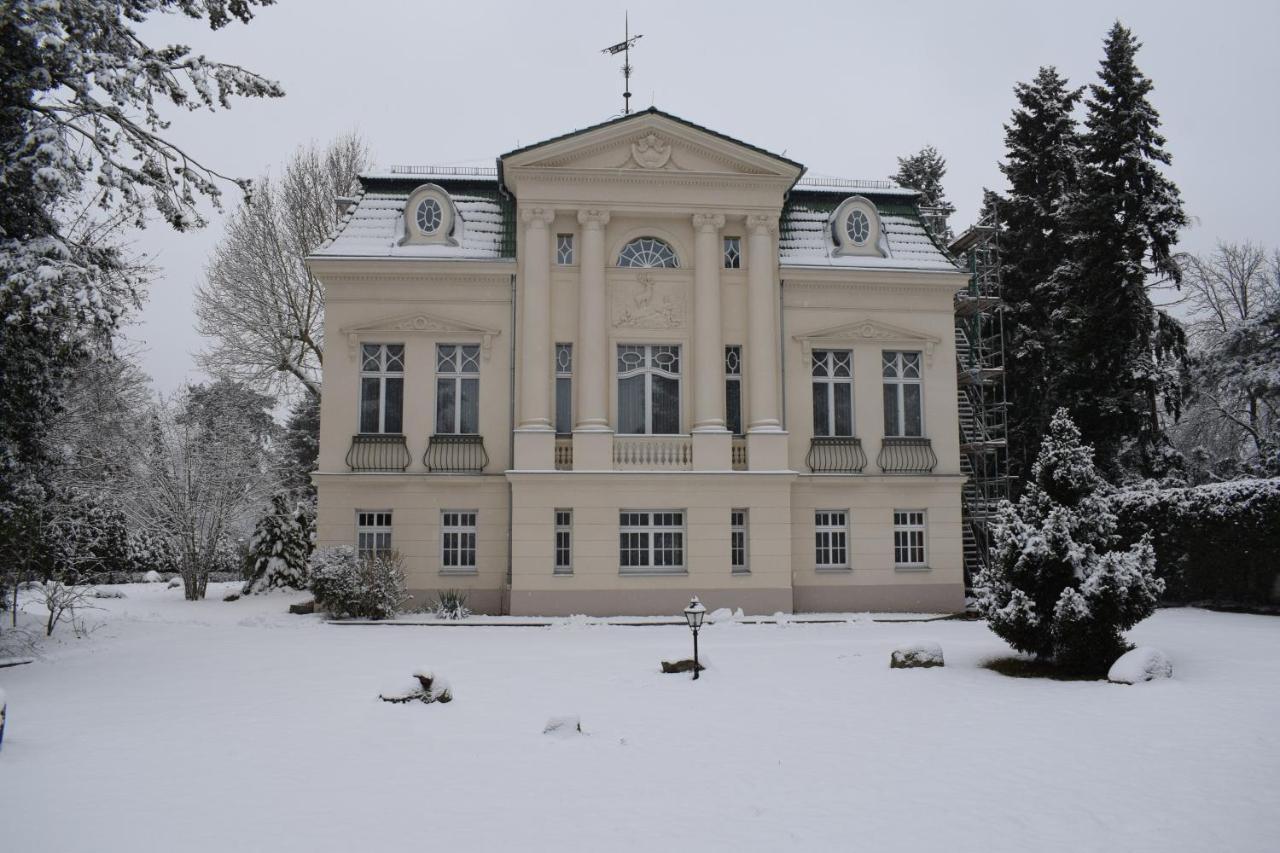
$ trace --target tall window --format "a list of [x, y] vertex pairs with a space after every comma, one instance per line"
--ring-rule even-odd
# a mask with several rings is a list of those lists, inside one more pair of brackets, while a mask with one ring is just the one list
[[853, 436], [852, 352], [848, 350], [813, 350], [812, 355], [812, 387], [814, 436]]
[[725, 368], [726, 428], [735, 435], [743, 435], [742, 422], [741, 397], [742, 377], [741, 346], [725, 346]]
[[847, 512], [843, 510], [817, 510], [815, 514], [815, 568], [820, 569], [849, 569], [847, 545]]
[[734, 574], [748, 573], [747, 530], [747, 509], [732, 509], [730, 513], [731, 517], [730, 536], [731, 560], [731, 569]]
[[572, 509], [554, 509], [554, 574], [572, 574]]
[[441, 515], [441, 572], [466, 572], [475, 571], [476, 565], [477, 512], [473, 510], [442, 510]]
[[625, 510], [620, 512], [620, 571], [625, 572], [680, 572], [684, 570], [684, 511], [631, 511]]
[[664, 241], [655, 237], [641, 237], [630, 242], [619, 252], [617, 267], [662, 268], [679, 268], [679, 261], [673, 249]]
[[925, 511], [921, 510], [894, 510], [894, 555], [895, 565], [901, 567], [922, 567], [926, 565]]
[[555, 433], [567, 435], [572, 432], [572, 344], [558, 343], [555, 346]]
[[402, 424], [404, 375], [404, 344], [364, 344], [361, 349], [362, 354], [360, 416], [360, 433], [402, 433]]
[[618, 431], [624, 434], [677, 434], [680, 430], [680, 347], [675, 345], [618, 345], [617, 353], [618, 404], [619, 408]]
[[479, 345], [439, 344], [437, 349], [436, 430], [436, 434], [477, 434], [478, 427]]
[[922, 436], [922, 413], [921, 354], [917, 352], [884, 351], [883, 355], [884, 436]]
[[574, 241], [573, 234], [557, 234], [556, 264], [560, 265], [570, 265], [574, 264]]
[[723, 238], [724, 253], [723, 262], [724, 269], [741, 269], [741, 237], [732, 236]]
[[391, 549], [392, 523], [392, 511], [357, 511], [357, 555], [363, 559], [390, 553]]

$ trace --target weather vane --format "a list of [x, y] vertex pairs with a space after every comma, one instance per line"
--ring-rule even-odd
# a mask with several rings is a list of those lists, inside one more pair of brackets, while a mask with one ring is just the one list
[[643, 36], [639, 34], [633, 37], [629, 35], [629, 17], [624, 15], [624, 40], [600, 51], [608, 55], [615, 55], [621, 52], [624, 56], [623, 72], [625, 81], [624, 88], [624, 116], [630, 113], [630, 99], [631, 95], [629, 83], [632, 67], [629, 61], [629, 49]]

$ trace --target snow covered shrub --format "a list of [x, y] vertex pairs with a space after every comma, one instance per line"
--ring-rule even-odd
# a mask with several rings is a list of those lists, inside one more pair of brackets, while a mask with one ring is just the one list
[[1166, 582], [1165, 600], [1176, 602], [1207, 601], [1225, 604], [1252, 604], [1280, 603], [1280, 478], [1239, 480], [1185, 488], [1137, 489], [1118, 492], [1109, 497], [1109, 507], [1117, 516], [1119, 535], [1132, 542], [1145, 534], [1151, 535], [1159, 574]]
[[400, 555], [393, 553], [360, 558], [351, 546], [340, 546], [317, 551], [311, 560], [311, 589], [315, 596], [317, 606], [334, 618], [354, 618], [383, 619], [390, 618], [410, 597], [406, 591]]
[[1121, 633], [1151, 614], [1165, 585], [1155, 575], [1154, 553], [1148, 537], [1121, 551], [1115, 517], [1108, 507], [1106, 486], [1093, 465], [1093, 449], [1081, 443], [1080, 433], [1064, 408], [1058, 410], [1043, 442], [1028, 485], [1017, 505], [1006, 503], [996, 512], [991, 563], [977, 578], [978, 608], [996, 634], [1015, 648], [1068, 669], [1102, 672], [1128, 648]]
[[311, 549], [311, 539], [309, 514], [303, 506], [290, 508], [288, 493], [280, 492], [273, 496], [269, 508], [259, 520], [250, 541], [247, 568], [249, 575], [243, 589], [243, 594], [258, 593], [274, 588], [306, 589], [307, 585], [307, 563]]
[[439, 618], [453, 620], [461, 620], [472, 614], [470, 610], [466, 605], [467, 595], [465, 591], [453, 589], [439, 591], [433, 610], [434, 614]]

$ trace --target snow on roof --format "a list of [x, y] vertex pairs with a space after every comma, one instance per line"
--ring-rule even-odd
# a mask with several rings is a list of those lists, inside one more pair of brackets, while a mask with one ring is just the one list
[[913, 198], [919, 195], [918, 191], [910, 188], [898, 186], [889, 181], [883, 180], [850, 179], [831, 176], [809, 174], [801, 178], [795, 189], [802, 191], [839, 193], [846, 195], [864, 193], [886, 196], [899, 196], [905, 198]]
[[497, 181], [497, 169], [492, 167], [435, 166], [428, 165], [392, 165], [360, 174], [362, 180], [409, 180], [432, 181], [439, 180], [456, 181], [461, 179], [479, 181]]
[[[930, 238], [920, 221], [913, 205], [905, 205], [897, 197], [887, 204], [877, 204], [884, 236], [885, 256], [841, 256], [836, 254], [829, 223], [836, 199], [807, 199], [797, 192], [784, 210], [780, 227], [779, 250], [781, 265], [789, 267], [829, 267], [955, 271], [957, 267]], [[876, 196], [901, 196], [902, 189], [867, 189], [860, 193], [851, 192], [851, 188], [839, 188], [841, 200], [851, 194], [869, 195], [874, 203]], [[916, 191], [905, 191], [914, 196]]]

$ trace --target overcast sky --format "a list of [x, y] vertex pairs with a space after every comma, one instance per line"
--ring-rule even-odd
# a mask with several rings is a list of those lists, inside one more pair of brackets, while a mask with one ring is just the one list
[[[984, 186], [1003, 187], [997, 167], [1016, 82], [1031, 79], [1040, 65], [1054, 64], [1076, 84], [1094, 82], [1105, 33], [1117, 17], [1145, 43], [1138, 64], [1155, 83], [1153, 96], [1174, 161], [1170, 170], [1194, 223], [1183, 235], [1182, 248], [1205, 252], [1220, 238], [1278, 245], [1280, 166], [1279, 50], [1280, 2], [929, 2], [650, 2], [630, 4], [632, 32], [644, 34], [633, 56], [633, 108], [658, 108], [802, 162], [811, 173], [881, 179], [896, 171], [896, 157], [933, 143], [948, 160], [947, 193], [958, 209], [953, 226], [972, 222]], [[236, 62], [280, 82], [288, 95], [276, 101], [237, 101], [228, 113], [177, 115], [169, 136], [224, 173], [252, 177], [278, 168], [298, 145], [356, 128], [366, 137], [379, 164], [492, 165], [496, 154], [613, 117], [621, 111], [620, 63], [599, 49], [621, 40], [625, 2], [431, 2], [421, 0], [283, 0], [250, 22], [213, 33], [174, 15], [148, 22], [141, 30], [150, 43], [181, 41], [217, 60]], [[179, 235], [158, 224], [140, 233], [137, 244], [159, 267], [148, 302], [128, 336], [143, 346], [143, 364], [164, 394], [200, 376], [193, 357], [205, 344], [194, 334], [193, 297], [206, 257], [223, 232], [217, 215], [202, 233]]]

